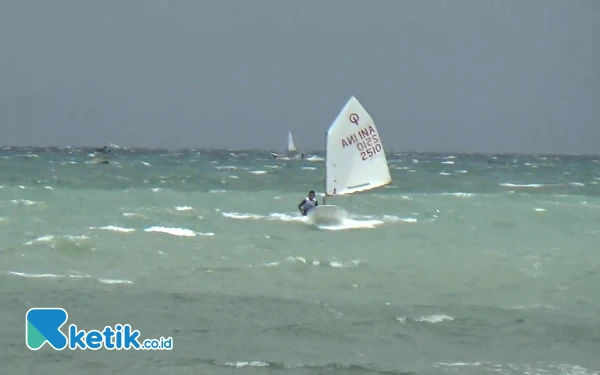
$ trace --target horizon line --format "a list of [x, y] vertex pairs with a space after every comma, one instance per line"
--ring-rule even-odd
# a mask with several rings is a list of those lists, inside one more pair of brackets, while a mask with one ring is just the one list
[[[600, 156], [600, 154], [586, 153], [564, 153], [560, 152], [556, 153], [548, 152], [529, 152], [507, 151], [496, 152], [474, 151], [419, 151], [415, 150], [405, 151], [401, 151], [387, 150], [385, 154], [422, 154], [449, 155], [453, 154], [460, 155], [493, 155], [504, 156], [508, 155], [531, 156]], [[164, 151], [216, 151], [239, 152], [245, 152], [249, 151], [258, 152], [271, 152], [287, 154], [287, 151], [278, 150], [262, 149], [244, 148], [240, 149], [230, 148], [203, 148], [183, 147], [179, 148], [155, 147], [130, 147], [113, 144], [113, 147], [107, 146], [111, 150], [125, 150]], [[37, 146], [29, 145], [2, 145], [0, 148], [4, 149], [9, 148], [46, 149], [62, 149], [66, 148], [89, 149], [94, 150], [104, 146], [78, 145], [70, 145], [66, 146], [56, 145]], [[321, 149], [312, 149], [314, 150], [296, 151], [300, 153], [308, 154], [313, 153], [323, 153], [327, 150]]]

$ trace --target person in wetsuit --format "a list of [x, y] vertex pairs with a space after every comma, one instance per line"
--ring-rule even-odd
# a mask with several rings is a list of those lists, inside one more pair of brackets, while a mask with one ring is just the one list
[[319, 205], [318, 204], [316, 197], [315, 199], [315, 193], [314, 191], [310, 191], [307, 198], [306, 198], [298, 205], [298, 209], [299, 209], [303, 216], [306, 216], [309, 210]]

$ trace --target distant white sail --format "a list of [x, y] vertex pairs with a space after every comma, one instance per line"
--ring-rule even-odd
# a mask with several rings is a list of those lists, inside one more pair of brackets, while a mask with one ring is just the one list
[[294, 143], [291, 131], [289, 131], [288, 136], [288, 152], [294, 152], [296, 151], [296, 147]]

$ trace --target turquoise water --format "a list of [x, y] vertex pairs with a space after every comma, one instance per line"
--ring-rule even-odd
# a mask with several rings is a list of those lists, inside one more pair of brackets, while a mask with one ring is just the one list
[[[94, 164], [88, 150], [4, 148], [0, 155], [0, 296], [2, 302], [0, 356], [3, 371], [10, 374], [264, 374], [593, 374], [600, 370], [600, 273], [600, 157], [388, 154], [393, 181], [392, 186], [353, 196], [327, 200], [348, 210], [352, 218], [336, 227], [316, 228], [303, 221], [295, 207], [310, 189], [323, 192], [323, 155], [310, 155], [308, 160], [275, 160], [266, 152], [186, 150], [182, 151], [116, 150], [110, 164]], [[79, 328], [97, 329], [129, 322], [144, 338], [173, 337], [172, 351], [55, 351], [47, 346], [34, 353], [25, 346], [25, 312], [32, 307], [64, 307]]]

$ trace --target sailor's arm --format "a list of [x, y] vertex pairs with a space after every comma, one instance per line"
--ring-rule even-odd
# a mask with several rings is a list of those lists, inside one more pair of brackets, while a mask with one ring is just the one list
[[298, 209], [301, 210], [302, 210], [302, 206], [306, 203], [306, 199], [303, 199], [298, 206]]

